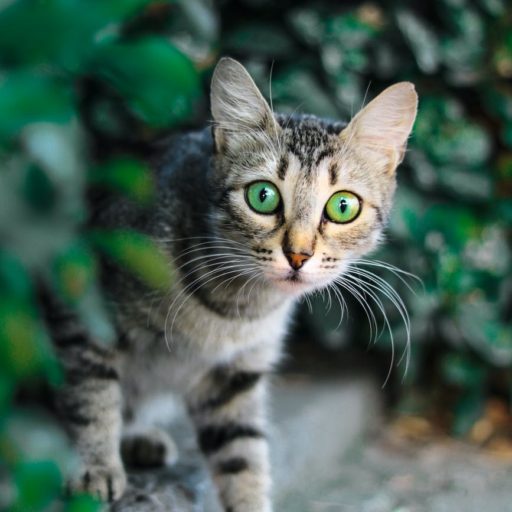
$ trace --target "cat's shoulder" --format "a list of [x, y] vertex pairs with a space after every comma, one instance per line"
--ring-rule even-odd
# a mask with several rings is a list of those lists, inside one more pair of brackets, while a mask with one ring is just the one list
[[154, 152], [152, 160], [152, 166], [155, 170], [160, 180], [164, 180], [172, 178], [176, 173], [189, 172], [198, 168], [206, 168], [213, 153], [213, 139], [210, 127], [204, 129], [176, 134], [164, 138], [156, 142], [154, 146]]

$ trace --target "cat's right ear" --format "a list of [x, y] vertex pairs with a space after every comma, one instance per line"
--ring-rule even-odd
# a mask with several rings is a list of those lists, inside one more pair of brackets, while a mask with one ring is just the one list
[[220, 152], [235, 151], [253, 143], [265, 133], [273, 135], [277, 133], [278, 127], [270, 108], [251, 77], [244, 67], [234, 59], [224, 57], [218, 63], [214, 71], [211, 84], [211, 108], [214, 121], [214, 135], [216, 150]]
[[345, 129], [341, 133], [341, 138], [345, 141], [362, 148], [367, 158], [373, 159], [373, 163], [382, 167], [392, 173], [404, 157], [407, 141], [413, 127], [417, 112], [418, 98], [414, 85], [408, 82], [401, 82], [387, 88], [358, 113]]

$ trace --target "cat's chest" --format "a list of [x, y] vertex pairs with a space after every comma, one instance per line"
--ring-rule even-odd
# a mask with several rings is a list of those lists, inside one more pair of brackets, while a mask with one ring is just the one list
[[269, 338], [280, 340], [284, 335], [294, 303], [293, 299], [272, 296], [266, 297], [258, 303], [254, 301], [249, 312], [237, 308], [239, 301], [231, 301], [231, 309], [227, 311], [223, 310], [218, 295], [211, 295], [215, 299], [206, 303], [197, 296], [188, 296], [182, 300], [180, 288], [167, 299], [148, 311], [146, 323], [163, 338], [163, 346], [179, 358], [200, 359], [213, 364], [227, 360], [240, 351], [263, 342], [267, 342]]
[[277, 358], [280, 345], [286, 331], [293, 302], [284, 302], [271, 310], [267, 314], [255, 319], [222, 316], [191, 300], [188, 305], [183, 307], [176, 317], [155, 312], [151, 320], [152, 327], [133, 325], [125, 332], [129, 338], [131, 347], [125, 356], [124, 385], [132, 394], [142, 396], [159, 391], [171, 390], [182, 394], [208, 371], [213, 367], [220, 364], [227, 364], [240, 355], [260, 347], [274, 346]]
[[160, 344], [156, 339], [154, 343], [145, 345], [145, 351], [138, 347], [129, 353], [124, 360], [122, 375], [122, 384], [125, 401], [135, 405], [158, 393], [171, 392], [182, 396], [190, 386], [207, 371], [208, 366], [206, 362], [194, 357], [180, 357], [175, 350], [161, 347], [165, 344], [162, 339]]

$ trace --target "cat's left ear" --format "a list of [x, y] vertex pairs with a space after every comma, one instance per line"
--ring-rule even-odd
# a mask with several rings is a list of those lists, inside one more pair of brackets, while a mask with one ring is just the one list
[[348, 143], [361, 147], [367, 156], [374, 162], [388, 171], [393, 172], [404, 157], [407, 141], [412, 129], [416, 116], [417, 111], [418, 97], [413, 84], [409, 82], [401, 82], [387, 88], [358, 113], [345, 129], [341, 133], [342, 139]]
[[245, 147], [253, 142], [264, 133], [276, 135], [279, 128], [270, 108], [248, 72], [238, 61], [225, 57], [220, 60], [214, 71], [211, 86], [211, 110], [215, 122], [214, 127], [215, 144], [218, 151], [235, 150]]

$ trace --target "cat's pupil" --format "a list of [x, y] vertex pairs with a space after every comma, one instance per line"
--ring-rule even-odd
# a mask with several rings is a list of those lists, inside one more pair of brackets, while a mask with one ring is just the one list
[[346, 199], [341, 199], [339, 206], [341, 213], [345, 213], [346, 210], [348, 205]]
[[266, 188], [262, 188], [259, 194], [259, 198], [262, 204], [264, 202], [267, 197], [267, 190]]

